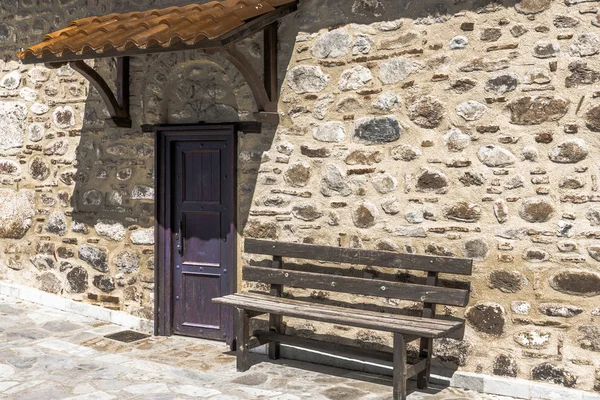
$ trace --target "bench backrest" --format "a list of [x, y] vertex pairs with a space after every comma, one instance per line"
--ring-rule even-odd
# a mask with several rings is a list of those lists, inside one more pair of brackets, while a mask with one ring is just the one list
[[[438, 286], [438, 274], [443, 273], [463, 275], [472, 275], [472, 259], [396, 253], [387, 251], [341, 248], [337, 247], [290, 243], [246, 238], [244, 252], [249, 253], [273, 256], [273, 263], [272, 267], [244, 266], [243, 271], [243, 278], [248, 281], [260, 282], [271, 285], [271, 295], [281, 296], [283, 286], [330, 291], [424, 302], [423, 317], [431, 317], [435, 316], [435, 304], [439, 304], [465, 307], [469, 301], [469, 289], [463, 289]], [[428, 272], [425, 284], [407, 283], [378, 279], [343, 276], [335, 274], [321, 273], [284, 268], [283, 257], [392, 268], [424, 271]]]

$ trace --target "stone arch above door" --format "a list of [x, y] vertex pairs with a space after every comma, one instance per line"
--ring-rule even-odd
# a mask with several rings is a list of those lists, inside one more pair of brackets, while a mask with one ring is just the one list
[[219, 54], [207, 55], [199, 50], [182, 52], [161, 54], [149, 63], [146, 71], [142, 102], [143, 122], [149, 124], [173, 124], [205, 122], [209, 123], [224, 122], [233, 122], [243, 120], [253, 120], [252, 116], [256, 109], [252, 93], [244, 78], [231, 63]]

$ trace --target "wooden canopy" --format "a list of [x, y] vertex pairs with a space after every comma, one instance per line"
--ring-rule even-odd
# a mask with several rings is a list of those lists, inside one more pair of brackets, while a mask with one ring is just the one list
[[[99, 91], [107, 104], [113, 122], [118, 126], [131, 127], [128, 103], [128, 87], [129, 73], [128, 57], [134, 55], [193, 49], [203, 49], [208, 52], [225, 51], [225, 55], [245, 77], [254, 95], [261, 117], [273, 120], [276, 115], [277, 80], [276, 76], [277, 20], [297, 9], [298, 0], [223, 0], [197, 4], [138, 12], [90, 17], [73, 21], [64, 29], [45, 35], [42, 42], [27, 48], [16, 55], [24, 64], [43, 63], [54, 68], [70, 63], [73, 68], [83, 74]], [[265, 57], [264, 84], [258, 74], [250, 68], [250, 64], [235, 47], [235, 43], [260, 31], [265, 31]], [[118, 61], [117, 94], [113, 94], [104, 80], [82, 60], [115, 56]]]

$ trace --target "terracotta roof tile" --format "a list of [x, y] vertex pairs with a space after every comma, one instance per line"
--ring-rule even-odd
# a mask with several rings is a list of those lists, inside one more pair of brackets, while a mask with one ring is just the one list
[[296, 4], [299, 0], [225, 0], [161, 9], [155, 9], [142, 12], [134, 12], [88, 17], [72, 21], [66, 28], [45, 35], [42, 42], [26, 49], [17, 55], [22, 61], [43, 62], [46, 57], [56, 60], [69, 55], [101, 55], [106, 52], [123, 52], [133, 47], [140, 49], [147, 49], [156, 47], [167, 48], [179, 42], [189, 45], [195, 45], [204, 40], [212, 40], [220, 38], [253, 19], [275, 11], [280, 7]]

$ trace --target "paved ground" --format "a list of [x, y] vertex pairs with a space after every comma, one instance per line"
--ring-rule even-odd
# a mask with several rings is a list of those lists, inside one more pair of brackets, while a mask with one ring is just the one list
[[[261, 355], [253, 355], [255, 363], [249, 371], [242, 373], [235, 372], [235, 360], [222, 344], [183, 337], [150, 338], [130, 344], [125, 344], [103, 337], [108, 334], [123, 330], [121, 327], [31, 304], [0, 297], [0, 399], [29, 400], [52, 400], [56, 399], [85, 400], [135, 399], [156, 400], [178, 399], [245, 400], [263, 399], [278, 400], [355, 400], [378, 400], [391, 399], [390, 380], [305, 363], [282, 360], [276, 364], [267, 361]], [[435, 388], [428, 393], [414, 392], [408, 397], [412, 400], [451, 400], [496, 399], [501, 398], [447, 388]]]

